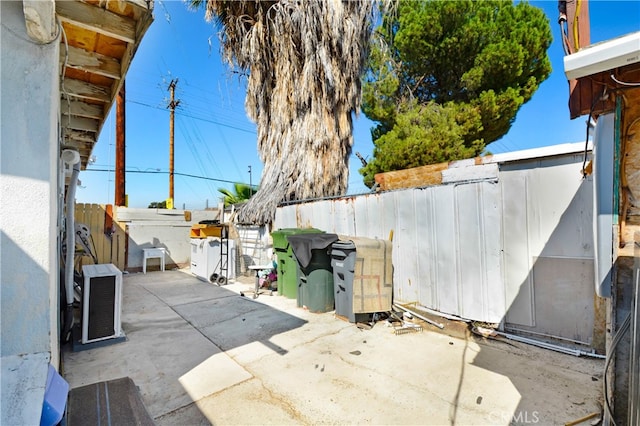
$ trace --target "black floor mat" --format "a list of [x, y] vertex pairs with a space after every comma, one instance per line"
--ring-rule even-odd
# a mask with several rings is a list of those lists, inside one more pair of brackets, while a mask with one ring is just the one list
[[129, 377], [96, 383], [72, 389], [69, 394], [66, 426], [95, 425], [130, 425], [153, 426], [154, 422], [148, 413], [144, 405], [138, 389]]

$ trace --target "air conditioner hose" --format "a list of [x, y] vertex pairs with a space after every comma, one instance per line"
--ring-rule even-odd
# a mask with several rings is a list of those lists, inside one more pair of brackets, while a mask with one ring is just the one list
[[66, 251], [65, 264], [65, 282], [66, 306], [63, 331], [61, 336], [64, 342], [67, 341], [73, 325], [74, 278], [75, 235], [75, 220], [74, 216], [75, 204], [75, 196], [78, 178], [80, 171], [80, 162], [73, 163], [73, 168], [66, 196], [66, 209], [65, 232]]

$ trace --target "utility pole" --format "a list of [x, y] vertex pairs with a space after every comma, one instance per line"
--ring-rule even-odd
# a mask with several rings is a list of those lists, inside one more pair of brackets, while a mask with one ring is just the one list
[[125, 133], [126, 129], [125, 122], [125, 82], [123, 81], [122, 85], [117, 95], [116, 102], [116, 148], [115, 152], [116, 156], [115, 161], [115, 187], [114, 204], [117, 206], [126, 206], [125, 187], [125, 149], [126, 145], [125, 140]]
[[251, 164], [250, 166], [249, 164], [248, 169], [250, 184], [250, 196], [251, 198], [253, 194], [252, 191], [252, 173], [251, 175], [252, 170], [251, 169]]
[[169, 144], [170, 142], [169, 151], [169, 194], [168, 203], [172, 204], [166, 208], [173, 208], [174, 192], [174, 122], [175, 108], [179, 105], [180, 101], [175, 99], [175, 88], [179, 79], [174, 79], [169, 83], [170, 99], [168, 107], [170, 110], [170, 122], [169, 127], [170, 135]]

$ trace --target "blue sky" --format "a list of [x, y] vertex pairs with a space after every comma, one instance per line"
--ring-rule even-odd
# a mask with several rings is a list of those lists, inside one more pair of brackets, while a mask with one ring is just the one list
[[[219, 188], [232, 188], [231, 182], [259, 183], [263, 165], [257, 154], [255, 125], [248, 120], [244, 112], [244, 80], [229, 70], [220, 58], [217, 30], [212, 23], [204, 22], [204, 11], [190, 12], [182, 1], [156, 0], [153, 22], [140, 45], [127, 75], [126, 86], [126, 162], [127, 166], [126, 189], [130, 207], [147, 207], [150, 202], [163, 200], [168, 197], [169, 139], [168, 85], [172, 79], [178, 79], [176, 97], [180, 101], [175, 120], [175, 208], [198, 209], [217, 205], [220, 197]], [[530, 2], [543, 9], [550, 21], [554, 40], [549, 52], [553, 69], [551, 76], [543, 83], [530, 101], [521, 108], [511, 129], [506, 135], [488, 147], [491, 152], [497, 153], [585, 140], [585, 117], [569, 120], [568, 85], [563, 68], [563, 54], [557, 22], [557, 0]], [[76, 193], [78, 202], [107, 204], [113, 203], [114, 195], [113, 173], [96, 170], [113, 170], [115, 161], [115, 105], [104, 125], [98, 142], [94, 149], [95, 163], [80, 174], [81, 185]], [[589, 2], [592, 44], [640, 30], [640, 1], [593, 1]], [[366, 158], [372, 157], [373, 147], [370, 134], [372, 122], [362, 115], [355, 123], [353, 153], [359, 152]], [[353, 154], [350, 161], [349, 194], [368, 192], [359, 173], [360, 162]], [[184, 175], [207, 177], [203, 179]]]

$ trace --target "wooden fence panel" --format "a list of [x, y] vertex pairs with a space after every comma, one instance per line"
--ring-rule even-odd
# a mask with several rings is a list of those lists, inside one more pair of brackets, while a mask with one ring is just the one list
[[[112, 263], [122, 271], [126, 268], [125, 260], [126, 258], [126, 233], [122, 224], [116, 222], [113, 218], [115, 215], [115, 207], [96, 204], [89, 204], [77, 203], [75, 207], [75, 217], [76, 223], [84, 223], [89, 229], [91, 234], [90, 245], [96, 256], [99, 264]], [[83, 256], [81, 260], [81, 264], [93, 264], [93, 259], [89, 256]]]
[[114, 205], [112, 216], [112, 224], [111, 247], [112, 263], [116, 265], [123, 272], [127, 267], [126, 263], [128, 247], [128, 236], [125, 229], [125, 224], [115, 220], [116, 214], [116, 208]]

